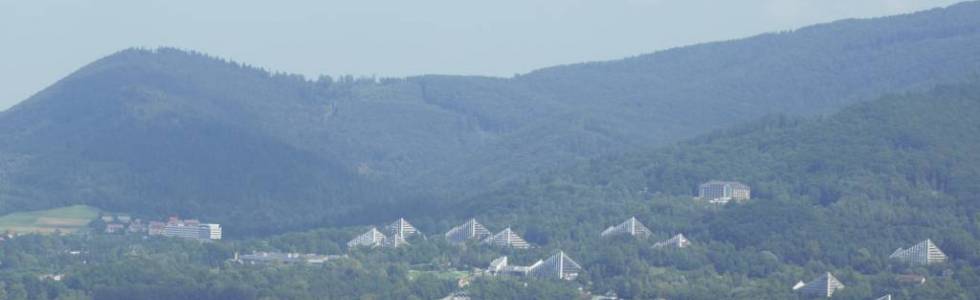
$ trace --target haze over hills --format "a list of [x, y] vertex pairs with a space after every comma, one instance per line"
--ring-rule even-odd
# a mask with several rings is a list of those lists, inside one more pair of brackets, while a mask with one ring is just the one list
[[402, 79], [362, 80], [347, 78], [308, 81], [296, 76], [274, 74], [192, 52], [170, 49], [121, 51], [87, 66], [0, 115], [0, 197], [4, 197], [0, 211], [44, 208], [79, 203], [149, 215], [182, 214], [228, 224], [229, 233], [265, 233], [316, 225], [361, 222], [356, 211], [398, 203], [418, 210], [504, 185], [538, 171], [600, 156], [647, 149], [776, 113], [800, 117], [823, 114], [885, 94], [927, 88], [936, 83], [960, 80], [976, 73], [980, 63], [980, 3], [973, 2], [907, 15], [866, 20], [849, 20], [741, 40], [684, 47], [616, 61], [554, 67], [511, 78], [421, 76]]

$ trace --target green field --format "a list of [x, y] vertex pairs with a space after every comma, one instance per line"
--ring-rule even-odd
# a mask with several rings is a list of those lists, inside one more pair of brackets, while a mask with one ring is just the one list
[[89, 222], [99, 217], [100, 211], [96, 208], [83, 205], [70, 206], [46, 210], [13, 213], [6, 215], [0, 217], [0, 232], [12, 231], [18, 234], [35, 233], [48, 234], [56, 232], [69, 233], [76, 231], [87, 226]]
[[469, 272], [461, 271], [429, 271], [409, 270], [408, 274], [409, 280], [415, 280], [419, 275], [426, 274], [433, 275], [437, 278], [443, 280], [457, 280], [470, 274]]

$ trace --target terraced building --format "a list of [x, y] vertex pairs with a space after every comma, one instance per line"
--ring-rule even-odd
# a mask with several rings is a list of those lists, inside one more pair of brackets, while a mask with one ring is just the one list
[[465, 223], [449, 230], [445, 235], [447, 241], [451, 243], [464, 243], [469, 240], [474, 240], [481, 241], [491, 236], [491, 232], [474, 218]]
[[947, 256], [929, 239], [927, 239], [906, 249], [898, 248], [889, 256], [889, 258], [898, 260], [911, 265], [926, 265], [945, 262], [947, 260]]
[[618, 225], [609, 227], [600, 234], [603, 237], [608, 237], [624, 235], [628, 235], [639, 238], [648, 238], [652, 233], [650, 230], [634, 217], [632, 217]]

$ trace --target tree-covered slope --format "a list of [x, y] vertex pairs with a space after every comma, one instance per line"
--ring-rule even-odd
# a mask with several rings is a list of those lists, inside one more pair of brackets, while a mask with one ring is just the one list
[[[976, 286], [980, 261], [980, 164], [980, 81], [937, 87], [927, 92], [895, 95], [850, 107], [832, 116], [810, 120], [774, 116], [736, 128], [723, 130], [661, 150], [602, 158], [474, 198], [458, 210], [465, 216], [479, 216], [487, 225], [517, 224], [529, 240], [581, 254], [584, 264], [591, 265], [590, 278], [623, 295], [646, 297], [653, 295], [698, 299], [712, 297], [748, 299], [762, 295], [776, 300], [791, 296], [787, 288], [798, 280], [817, 276], [823, 272], [834, 272], [851, 288], [841, 295], [844, 299], [866, 299], [889, 292], [908, 299], [974, 299], [980, 292]], [[650, 252], [631, 242], [609, 244], [597, 239], [598, 231], [634, 215], [647, 224], [659, 239], [683, 232], [699, 247], [677, 253]], [[691, 199], [698, 184], [712, 179], [739, 180], [752, 186], [753, 198], [747, 204], [718, 207]], [[906, 247], [931, 237], [952, 259], [950, 263], [932, 268], [907, 268], [886, 259], [895, 248]], [[907, 287], [895, 282], [894, 275], [911, 273], [927, 276], [931, 282], [922, 287]], [[650, 284], [686, 275], [686, 284]]]
[[402, 79], [358, 80], [349, 77], [309, 81], [297, 76], [276, 74], [199, 54], [172, 49], [126, 50], [92, 63], [0, 115], [0, 211], [44, 208], [81, 203], [157, 215], [176, 213], [225, 222], [298, 226], [351, 221], [358, 211], [417, 198], [437, 203], [486, 190], [546, 169], [600, 156], [663, 145], [773, 113], [811, 117], [886, 93], [925, 88], [935, 83], [963, 78], [980, 67], [980, 3], [972, 2], [914, 14], [876, 19], [843, 21], [746, 39], [685, 47], [616, 61], [554, 67], [511, 78], [423, 76]]

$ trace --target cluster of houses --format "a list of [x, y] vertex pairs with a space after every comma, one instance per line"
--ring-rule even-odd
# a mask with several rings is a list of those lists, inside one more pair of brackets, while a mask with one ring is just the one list
[[222, 230], [220, 224], [208, 223], [203, 223], [194, 219], [183, 220], [176, 217], [170, 217], [166, 222], [156, 221], [152, 221], [145, 223], [140, 219], [136, 219], [124, 214], [103, 214], [100, 219], [106, 224], [104, 232], [108, 234], [128, 233], [135, 234], [146, 234], [152, 236], [161, 236], [185, 238], [203, 240], [220, 240], [222, 236]]
[[130, 232], [129, 233], [146, 232], [146, 225], [139, 219], [134, 219], [126, 214], [103, 214], [100, 218], [105, 225], [104, 232], [110, 234]]

